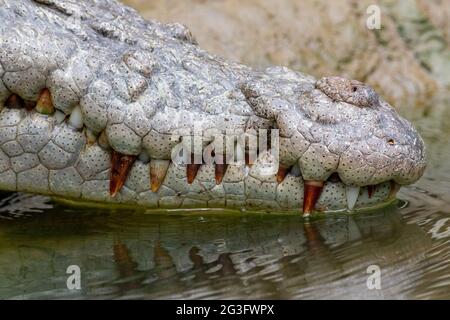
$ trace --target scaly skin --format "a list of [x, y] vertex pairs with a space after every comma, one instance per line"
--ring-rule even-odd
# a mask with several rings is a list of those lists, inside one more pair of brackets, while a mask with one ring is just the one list
[[[361, 188], [355, 208], [364, 208], [390, 201], [397, 190], [397, 186], [413, 183], [422, 176], [425, 166], [423, 142], [414, 128], [368, 86], [360, 82], [334, 77], [320, 79], [279, 67], [259, 71], [212, 56], [199, 48], [189, 31], [179, 24], [166, 25], [142, 19], [136, 12], [112, 0], [77, 1], [73, 0], [0, 0], [1, 33], [0, 54], [0, 189], [41, 193], [73, 199], [110, 203], [137, 204], [152, 208], [207, 207], [242, 207], [267, 210], [297, 210], [312, 191], [305, 190], [304, 181], [319, 183], [326, 181], [317, 203], [313, 201], [318, 211], [347, 209], [348, 190]], [[216, 167], [212, 164], [202, 165], [196, 175], [193, 167], [171, 163], [171, 151], [180, 142], [190, 146], [194, 123], [203, 130], [213, 129], [222, 134], [248, 132], [252, 129], [279, 129], [279, 160], [284, 173], [279, 177], [264, 172], [269, 156], [262, 152], [253, 166], [235, 165]], [[150, 166], [155, 168], [151, 182]], [[220, 144], [216, 140], [211, 144], [217, 148]], [[189, 185], [186, 173], [192, 181]]]

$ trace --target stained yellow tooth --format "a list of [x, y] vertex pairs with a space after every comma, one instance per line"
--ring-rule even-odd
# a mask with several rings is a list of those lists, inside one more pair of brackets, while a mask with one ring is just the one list
[[23, 108], [24, 106], [24, 102], [22, 98], [20, 98], [17, 94], [13, 94], [9, 96], [10, 97], [6, 100], [5, 105], [6, 107], [11, 108]]
[[150, 181], [151, 183], [150, 187], [153, 192], [157, 192], [162, 184], [165, 178], [168, 169], [170, 164], [170, 160], [163, 160], [151, 159], [150, 164]]
[[131, 168], [136, 159], [136, 156], [125, 155], [114, 151], [112, 153], [111, 164], [110, 187], [110, 193], [112, 197], [115, 197], [119, 191], [120, 191], [124, 184]]
[[106, 150], [109, 150], [110, 148], [109, 142], [107, 136], [106, 132], [105, 130], [101, 132], [98, 137], [98, 142], [99, 146]]
[[257, 156], [253, 150], [253, 152], [248, 150], [246, 150], [245, 153], [245, 164], [249, 167], [251, 167], [254, 163], [256, 160]]
[[200, 167], [201, 167], [201, 164], [198, 164], [194, 163], [195, 158], [194, 154], [191, 154], [191, 163], [186, 165], [186, 170], [187, 180], [188, 184], [192, 184], [195, 179], [196, 176]]
[[402, 185], [400, 185], [394, 181], [391, 180], [390, 183], [390, 190], [388, 198], [390, 199], [394, 198], [399, 190], [400, 190], [401, 186]]
[[50, 115], [54, 113], [55, 111], [50, 92], [48, 89], [43, 89], [40, 94], [39, 98], [36, 105], [36, 111], [42, 114]]
[[317, 201], [318, 200], [323, 189], [324, 183], [324, 181], [307, 180], [305, 181], [304, 182], [304, 190], [303, 211], [303, 215], [304, 217], [309, 216], [314, 209]]
[[221, 183], [226, 172], [228, 167], [228, 164], [226, 164], [226, 159], [225, 155], [221, 155], [222, 160], [220, 162], [222, 163], [215, 163], [215, 180], [217, 185], [221, 184]]
[[279, 168], [276, 176], [278, 184], [280, 184], [285, 178], [290, 169], [289, 167], [284, 167], [286, 166], [279, 165]]
[[228, 164], [215, 164], [215, 180], [217, 185], [219, 185], [222, 181], [228, 167]]

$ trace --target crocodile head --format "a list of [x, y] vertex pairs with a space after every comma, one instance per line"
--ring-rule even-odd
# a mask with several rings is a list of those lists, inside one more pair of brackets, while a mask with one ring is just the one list
[[[155, 208], [206, 207], [242, 207], [269, 210], [288, 210], [302, 208], [306, 214], [314, 210], [331, 210], [363, 208], [389, 202], [401, 186], [418, 180], [425, 169], [424, 145], [417, 132], [368, 86], [357, 81], [334, 77], [317, 79], [285, 68], [270, 68], [261, 72], [210, 55], [199, 48], [187, 29], [178, 24], [163, 24], [144, 20], [134, 11], [112, 0], [84, 1], [44, 0], [2, 0], [0, 4], [0, 35], [0, 189], [41, 193], [78, 200], [139, 205]], [[229, 163], [228, 155], [237, 152], [238, 136], [244, 134], [244, 142], [266, 130], [271, 133], [271, 150], [263, 152], [261, 135], [257, 136], [258, 147], [244, 149], [243, 154], [257, 154], [255, 163]], [[171, 162], [180, 145], [184, 151], [185, 164]], [[205, 150], [210, 151], [216, 162], [205, 163]], [[233, 136], [231, 146], [219, 137]], [[213, 130], [215, 135], [204, 133]]]

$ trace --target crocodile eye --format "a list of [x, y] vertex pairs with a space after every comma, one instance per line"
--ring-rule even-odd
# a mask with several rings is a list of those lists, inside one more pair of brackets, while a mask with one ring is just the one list
[[389, 143], [387, 144], [394, 145], [395, 143], [396, 142], [392, 139], [389, 139], [387, 142]]

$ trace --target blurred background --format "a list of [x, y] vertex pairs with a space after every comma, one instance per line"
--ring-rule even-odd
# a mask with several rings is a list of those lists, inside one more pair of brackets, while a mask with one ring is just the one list
[[[184, 0], [122, 0], [126, 4], [135, 8], [148, 19], [156, 19], [162, 22], [179, 22], [185, 24], [192, 32], [201, 47], [217, 55], [259, 68], [271, 65], [281, 65], [319, 77], [330, 75], [340, 75], [366, 82], [374, 87], [381, 95], [402, 112], [413, 116], [420, 115], [433, 105], [433, 99], [441, 98], [444, 91], [448, 93], [450, 85], [450, 0], [395, 0], [369, 1], [343, 0], [338, 1], [316, 0], [305, 1], [291, 0]], [[365, 26], [368, 15], [365, 10], [374, 3], [381, 8], [381, 30], [370, 30]]]

